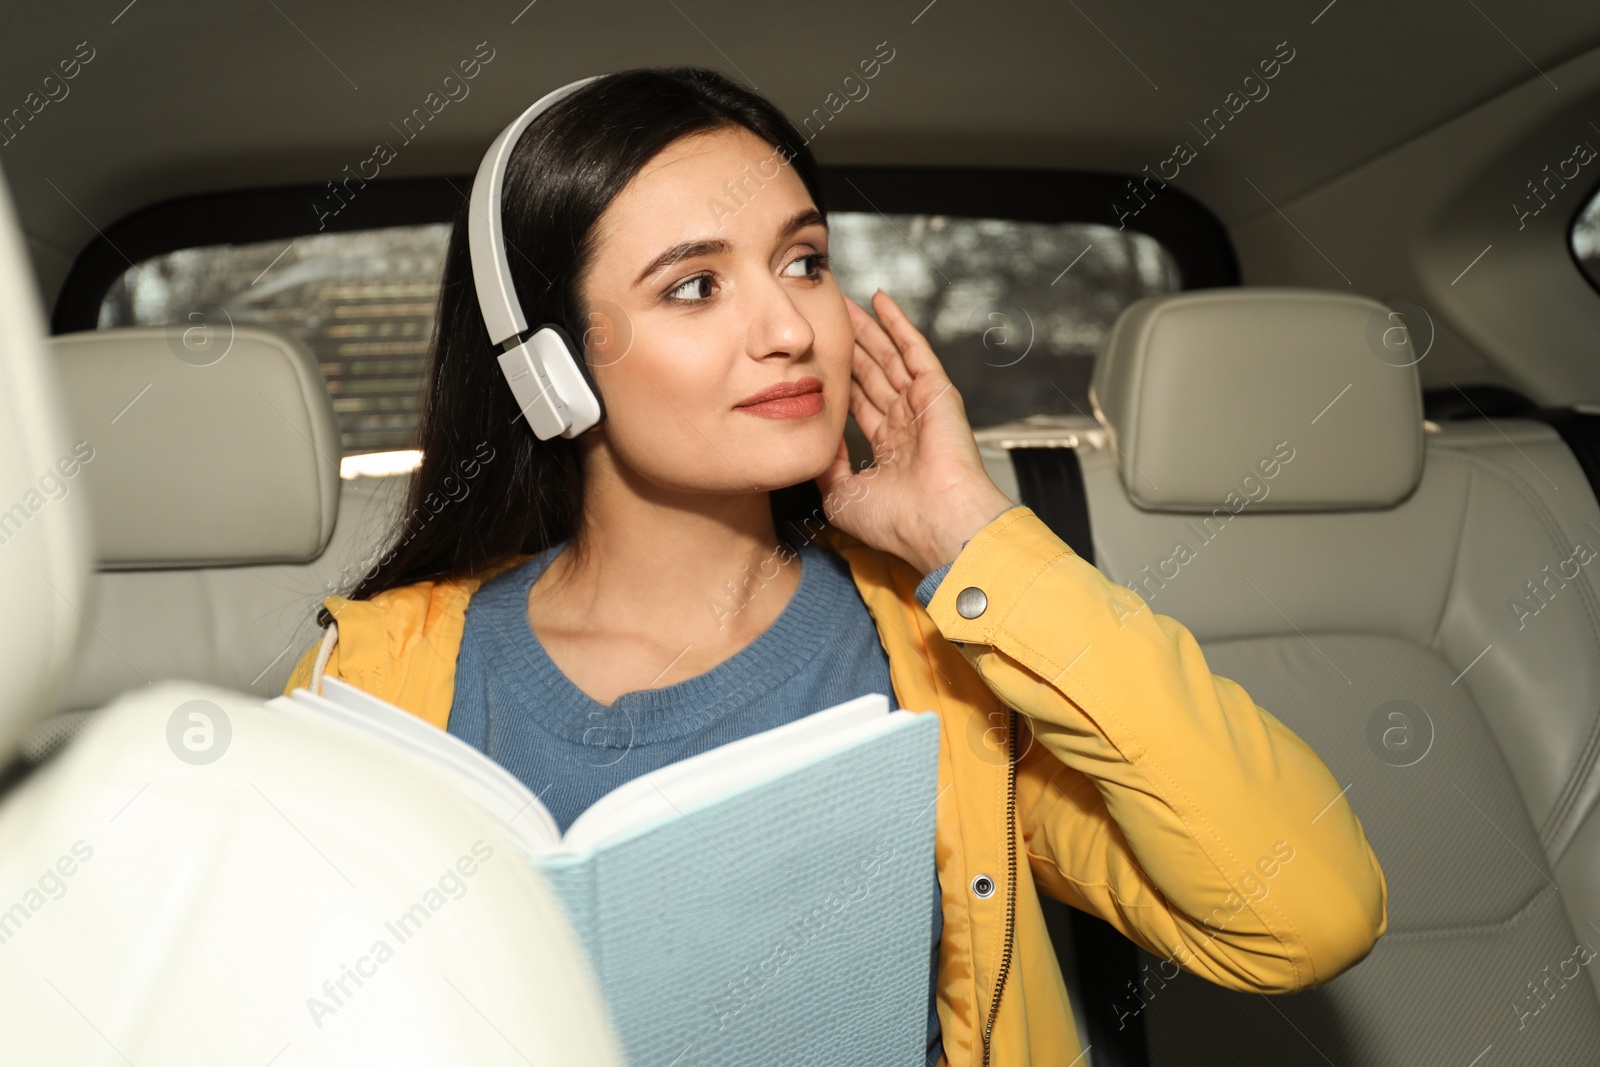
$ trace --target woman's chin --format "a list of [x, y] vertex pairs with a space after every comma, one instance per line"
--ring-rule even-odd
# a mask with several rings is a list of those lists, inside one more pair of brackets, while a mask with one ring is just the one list
[[752, 472], [755, 481], [766, 488], [774, 490], [810, 481], [819, 477], [831, 466], [837, 453], [837, 442], [829, 447], [813, 447], [771, 456], [771, 461], [762, 465], [759, 474]]
[[731, 458], [742, 467], [755, 467], [761, 475], [754, 478], [759, 484], [782, 486], [810, 480], [826, 471], [838, 455], [839, 444], [843, 439], [843, 427], [835, 428], [820, 418], [782, 422], [772, 425], [772, 431], [755, 434], [740, 434], [742, 440], [732, 447]]

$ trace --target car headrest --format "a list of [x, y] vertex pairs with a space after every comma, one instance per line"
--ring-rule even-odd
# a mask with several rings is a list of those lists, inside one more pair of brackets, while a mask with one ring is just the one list
[[66, 680], [88, 594], [90, 551], [83, 492], [75, 492], [63, 471], [72, 460], [68, 422], [45, 346], [45, 326], [33, 271], [14, 212], [7, 183], [0, 175], [0, 591], [6, 607], [0, 615], [0, 764], [8, 763], [25, 731], [52, 710]]
[[65, 389], [88, 495], [100, 567], [126, 569], [310, 562], [323, 552], [332, 534], [339, 501], [340, 436], [331, 403], [316, 359], [290, 336], [261, 328], [217, 327], [218, 333], [202, 337], [194, 329], [175, 326], [99, 330], [58, 336], [50, 340]]
[[1268, 510], [1281, 511], [1370, 509], [1391, 506], [1412, 493], [1422, 473], [1423, 436], [1420, 388], [1403, 319], [1375, 300], [1353, 295], [1302, 289], [1249, 288], [1199, 291], [1136, 301], [1121, 314], [1096, 364], [1089, 395], [1116, 452], [1122, 483], [1135, 506], [1156, 511]]

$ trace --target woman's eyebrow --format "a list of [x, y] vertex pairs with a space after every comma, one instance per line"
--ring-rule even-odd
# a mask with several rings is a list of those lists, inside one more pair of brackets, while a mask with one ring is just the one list
[[[727, 254], [731, 249], [731, 243], [724, 239], [705, 239], [682, 242], [668, 248], [648, 264], [635, 281], [635, 285], [641, 284], [653, 276], [663, 272], [681, 260], [709, 255]], [[816, 225], [827, 226], [826, 216], [814, 208], [807, 208], [799, 211], [789, 218], [780, 229], [777, 239], [782, 240], [809, 226]]]
[[820, 225], [826, 229], [827, 225], [826, 217], [815, 208], [810, 208], [799, 211], [788, 220], [780, 231], [779, 236], [780, 240], [791, 236], [798, 231], [811, 225]]
[[731, 250], [731, 243], [724, 239], [709, 239], [683, 242], [670, 247], [655, 258], [640, 274], [634, 284], [639, 286], [652, 276], [664, 271], [682, 259], [719, 254], [725, 254]]

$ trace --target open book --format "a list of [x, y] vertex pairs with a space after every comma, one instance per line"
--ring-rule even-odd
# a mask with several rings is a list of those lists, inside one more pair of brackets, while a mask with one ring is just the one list
[[326, 678], [321, 696], [300, 688], [267, 707], [296, 716], [330, 717], [386, 740], [490, 813], [559, 895], [596, 971], [632, 1067], [721, 1067], [747, 1063], [922, 1065], [930, 982], [938, 716], [889, 710], [886, 697], [863, 697], [646, 773], [608, 793], [578, 817], [563, 836], [540, 800], [513, 775], [461, 740], [349, 684]]

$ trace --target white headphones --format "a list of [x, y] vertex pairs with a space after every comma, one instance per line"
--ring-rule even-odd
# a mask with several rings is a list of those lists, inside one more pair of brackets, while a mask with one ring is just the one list
[[574, 438], [598, 424], [605, 414], [584, 362], [582, 352], [559, 325], [545, 324], [524, 341], [528, 325], [512, 281], [503, 227], [502, 196], [508, 160], [521, 134], [543, 111], [596, 78], [577, 80], [540, 98], [497, 136], [480, 164], [470, 195], [468, 230], [472, 272], [480, 308], [492, 343], [503, 346], [498, 363], [526, 420], [539, 441], [558, 436]]

